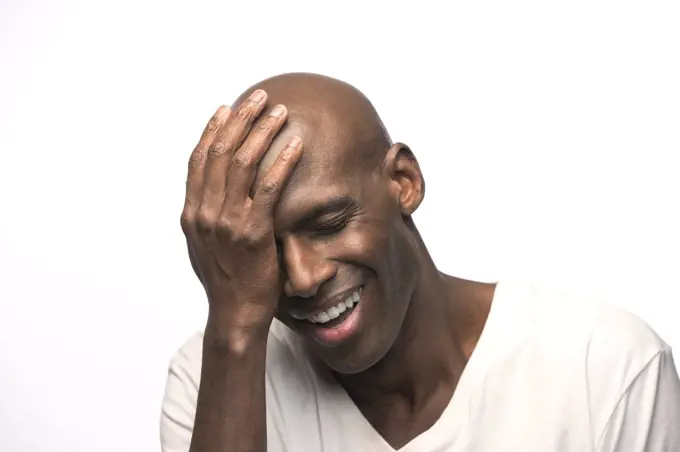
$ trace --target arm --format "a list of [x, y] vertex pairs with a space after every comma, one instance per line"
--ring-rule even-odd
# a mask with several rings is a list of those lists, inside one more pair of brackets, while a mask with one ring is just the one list
[[181, 220], [193, 268], [206, 291], [209, 308], [203, 343], [201, 373], [189, 452], [267, 452], [265, 389], [265, 363], [268, 333], [280, 298], [280, 272], [274, 235], [273, 214], [280, 192], [303, 150], [299, 138], [295, 138], [279, 155], [259, 186], [252, 187], [260, 160], [285, 121], [287, 110], [280, 105], [255, 122], [265, 108], [266, 94], [257, 90], [233, 112], [228, 107], [221, 107], [211, 119], [190, 158], [185, 203]]
[[666, 347], [658, 352], [636, 377], [622, 396], [599, 438], [597, 452], [680, 452], [680, 381], [670, 348]]
[[[190, 447], [194, 425], [199, 386], [202, 374], [203, 349], [205, 340], [204, 330], [195, 334], [184, 343], [173, 355], [168, 367], [168, 373], [162, 403], [160, 421], [161, 452], [188, 452]], [[276, 433], [272, 436], [267, 436], [267, 452], [287, 450], [284, 438]], [[277, 432], [286, 427], [281, 425], [276, 408], [274, 413], [267, 412], [267, 418], [266, 423], [268, 431]], [[268, 340], [268, 353], [279, 351], [276, 344], [270, 343], [275, 340], [271, 335]]]
[[[188, 452], [192, 450], [233, 450], [233, 439], [246, 432], [233, 432], [241, 426], [266, 428], [265, 414], [264, 359], [257, 360], [258, 346], [250, 354], [231, 353], [210, 335], [192, 338], [177, 352], [170, 363], [161, 410], [160, 435], [162, 452]], [[266, 431], [253, 431], [245, 435], [262, 441], [266, 439]], [[281, 450], [281, 444], [274, 444], [274, 450]], [[250, 414], [255, 419], [245, 419]]]
[[195, 424], [190, 451], [267, 451], [266, 430], [265, 379], [266, 331], [261, 337], [255, 338], [244, 346], [238, 349], [222, 342], [217, 335], [206, 331], [203, 344], [202, 369], [200, 388], [198, 394]]

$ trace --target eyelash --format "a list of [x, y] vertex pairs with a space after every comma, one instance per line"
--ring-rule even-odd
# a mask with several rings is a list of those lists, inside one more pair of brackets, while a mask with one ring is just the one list
[[339, 232], [346, 226], [350, 219], [347, 217], [333, 219], [322, 223], [313, 228], [313, 232], [314, 232], [320, 235], [330, 235]]

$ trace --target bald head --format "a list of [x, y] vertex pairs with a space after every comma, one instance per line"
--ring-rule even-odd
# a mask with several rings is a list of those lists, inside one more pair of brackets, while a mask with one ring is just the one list
[[[420, 265], [430, 262], [426, 254], [420, 255], [420, 237], [411, 218], [424, 196], [424, 181], [415, 157], [405, 145], [392, 142], [373, 106], [363, 94], [349, 84], [322, 75], [295, 73], [269, 78], [250, 87], [237, 101], [237, 109], [254, 90], [261, 89], [268, 95], [265, 115], [278, 104], [288, 108], [287, 121], [260, 164], [254, 187], [262, 189], [254, 197], [254, 201], [268, 199], [257, 195], [265, 193], [261, 180], [277, 155], [295, 134], [302, 139], [303, 148], [285, 185], [276, 195], [275, 202], [268, 205], [267, 220], [277, 244], [283, 286], [276, 316], [293, 330], [298, 332], [331, 368], [340, 373], [356, 373], [371, 367], [389, 351], [399, 336], [409, 305], [422, 274]], [[323, 326], [301, 321], [299, 311], [307, 306], [317, 310], [327, 299], [349, 291], [362, 294], [362, 303], [353, 326], [323, 332]], [[248, 223], [255, 228], [265, 226], [263, 210], [243, 212], [256, 220]], [[255, 137], [252, 148], [245, 148], [244, 152], [263, 152]], [[260, 118], [254, 127], [274, 123]]]
[[312, 171], [316, 172], [327, 167], [341, 167], [350, 171], [363, 168], [369, 169], [380, 161], [392, 144], [391, 140], [375, 109], [368, 99], [356, 88], [342, 81], [325, 76], [308, 73], [289, 73], [266, 79], [250, 87], [237, 100], [234, 106], [240, 104], [256, 89], [263, 89], [268, 95], [267, 108], [265, 114], [277, 104], [283, 104], [288, 110], [288, 118], [286, 124], [276, 138], [261, 163], [256, 182], [260, 180], [289, 140], [296, 135], [302, 137], [304, 150], [298, 169], [291, 179], [291, 183], [298, 177], [310, 177]]

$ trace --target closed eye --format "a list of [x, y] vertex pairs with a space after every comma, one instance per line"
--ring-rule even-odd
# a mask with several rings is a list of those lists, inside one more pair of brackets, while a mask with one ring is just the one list
[[294, 224], [293, 229], [308, 234], [320, 236], [325, 236], [337, 233], [343, 230], [348, 224], [359, 212], [358, 204], [354, 198], [350, 196], [340, 196], [325, 201], [324, 203], [312, 208], [298, 220]]
[[342, 216], [323, 221], [318, 222], [310, 228], [311, 232], [318, 235], [329, 235], [337, 233], [344, 229], [349, 222], [351, 218], [348, 216]]

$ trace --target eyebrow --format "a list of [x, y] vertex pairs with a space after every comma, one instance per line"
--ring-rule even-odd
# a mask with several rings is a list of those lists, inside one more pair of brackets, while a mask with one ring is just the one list
[[356, 200], [354, 197], [347, 195], [341, 196], [331, 197], [319, 204], [313, 207], [300, 218], [294, 222], [294, 229], [302, 229], [311, 225], [318, 221], [318, 218], [326, 215], [343, 213], [352, 209], [356, 204]]

